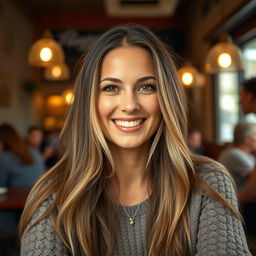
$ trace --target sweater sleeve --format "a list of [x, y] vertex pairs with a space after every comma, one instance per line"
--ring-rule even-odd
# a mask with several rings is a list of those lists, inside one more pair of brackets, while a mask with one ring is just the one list
[[[210, 197], [205, 196], [201, 196], [201, 208], [198, 219], [198, 224], [196, 248], [196, 256], [227, 256], [225, 255], [234, 256], [251, 256], [247, 244], [243, 227], [240, 219], [227, 207], [220, 202]], [[238, 209], [236, 196], [232, 182], [224, 173], [217, 171], [204, 171], [201, 176], [202, 178], [225, 198], [237, 209]], [[211, 167], [216, 169], [220, 169], [220, 167], [212, 164]]]
[[47, 209], [51, 204], [53, 200], [52, 199], [48, 199], [41, 204], [41, 205], [36, 211], [33, 216], [21, 239], [21, 256], [49, 256], [47, 255], [56, 256], [70, 256], [67, 249], [61, 240], [57, 235], [55, 231], [53, 226], [51, 217], [49, 216], [45, 218], [38, 223], [30, 229], [29, 228]]

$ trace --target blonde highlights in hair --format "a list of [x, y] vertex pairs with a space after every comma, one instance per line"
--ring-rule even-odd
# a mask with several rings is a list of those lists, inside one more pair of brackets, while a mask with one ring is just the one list
[[124, 45], [137, 46], [147, 50], [151, 54], [157, 75], [158, 85], [157, 93], [162, 114], [162, 119], [159, 127], [152, 140], [147, 167], [152, 194], [150, 199], [147, 228], [147, 235], [148, 255], [165, 255], [182, 256], [188, 254], [190, 246], [190, 232], [188, 222], [188, 204], [191, 193], [201, 186], [213, 196], [231, 208], [230, 204], [205, 184], [198, 176], [194, 166], [195, 161], [189, 152], [184, 139], [187, 133], [186, 122], [187, 123], [184, 92], [177, 79], [175, 67], [171, 55], [163, 44], [149, 30], [137, 25], [126, 25], [113, 28], [104, 34], [88, 51], [75, 85], [75, 100], [71, 108], [61, 135], [61, 140], [67, 144], [65, 153], [59, 162], [43, 177], [37, 182], [30, 195], [21, 219], [20, 234], [24, 234], [26, 228], [36, 210], [49, 196], [54, 195], [53, 204], [34, 225], [47, 216], [51, 215], [57, 233], [73, 255], [84, 255], [88, 256], [97, 255], [112, 255], [116, 239], [115, 235], [116, 215], [115, 207], [116, 203], [109, 180], [114, 174], [114, 162], [99, 123], [96, 109], [100, 68], [104, 56], [111, 50]]

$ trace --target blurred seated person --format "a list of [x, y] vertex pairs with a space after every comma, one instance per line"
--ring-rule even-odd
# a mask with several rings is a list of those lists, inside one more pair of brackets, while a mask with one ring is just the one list
[[205, 154], [204, 149], [202, 146], [202, 136], [200, 131], [196, 129], [190, 129], [188, 132], [188, 146], [191, 152], [198, 154], [203, 155]]
[[242, 84], [240, 92], [240, 104], [244, 114], [246, 115], [247, 114], [252, 113], [256, 114], [256, 77], [255, 77], [248, 80], [245, 80]]
[[[255, 166], [252, 172], [251, 171], [248, 180], [244, 187], [239, 191], [238, 195], [238, 199], [239, 201], [242, 205], [242, 214], [243, 216], [246, 229], [248, 243], [251, 245], [251, 251], [255, 256], [256, 254], [256, 169]], [[255, 134], [254, 137], [251, 142], [255, 144]]]
[[221, 153], [218, 160], [229, 170], [233, 177], [237, 185], [238, 191], [242, 190], [246, 184], [249, 176], [255, 167], [255, 158], [252, 152], [256, 151], [256, 123], [240, 122], [235, 126], [234, 133], [234, 141], [233, 145], [229, 147]]
[[54, 130], [50, 131], [46, 131], [44, 137], [42, 144], [42, 156], [45, 163], [46, 168], [48, 169], [55, 165], [59, 158], [59, 154], [60, 154], [57, 142], [58, 140], [58, 132]]
[[37, 126], [30, 126], [27, 132], [26, 141], [29, 146], [39, 151], [40, 153], [41, 149], [41, 145], [43, 140], [43, 132], [41, 128]]
[[[0, 146], [1, 150], [0, 155], [0, 187], [28, 187], [33, 186], [38, 179], [45, 171], [43, 161], [38, 151], [30, 147], [28, 147], [25, 141], [18, 133], [15, 128], [8, 124], [2, 124], [0, 127]], [[0, 234], [5, 234], [11, 236], [15, 236], [19, 220], [20, 212], [13, 210], [6, 210], [4, 211], [0, 211]]]
[[238, 198], [239, 202], [244, 203], [249, 203], [253, 201], [256, 201], [256, 167], [251, 173], [249, 178], [248, 181], [244, 187], [238, 194]]
[[39, 153], [35, 149], [28, 147], [22, 137], [18, 133], [11, 125], [7, 124], [2, 124], [0, 127], [0, 142], [2, 150], [0, 154], [0, 186], [6, 186], [4, 187], [13, 186], [32, 186], [37, 180], [45, 171], [43, 162]]

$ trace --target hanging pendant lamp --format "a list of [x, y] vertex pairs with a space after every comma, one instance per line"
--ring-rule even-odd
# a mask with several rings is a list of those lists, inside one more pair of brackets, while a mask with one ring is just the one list
[[44, 78], [47, 80], [65, 80], [69, 79], [70, 75], [69, 69], [67, 65], [64, 63], [61, 63], [57, 64], [53, 64], [47, 67], [44, 72]]
[[190, 87], [197, 86], [198, 82], [199, 74], [196, 68], [191, 65], [192, 64], [187, 63], [178, 70], [178, 76], [180, 80], [181, 83], [186, 87]]
[[50, 65], [51, 64], [59, 63], [63, 63], [64, 61], [64, 53], [62, 48], [60, 44], [55, 40], [54, 40], [50, 31], [46, 30], [43, 35], [43, 38], [40, 39], [35, 42], [34, 42], [29, 51], [28, 60], [29, 64], [33, 66], [40, 67], [46, 67]]
[[232, 39], [227, 33], [223, 33], [220, 37], [220, 39], [218, 43], [211, 48], [207, 55], [205, 65], [205, 69], [207, 73], [211, 74], [215, 74], [221, 72], [235, 72], [242, 71], [244, 67], [243, 64], [243, 59], [241, 51], [232, 41]]

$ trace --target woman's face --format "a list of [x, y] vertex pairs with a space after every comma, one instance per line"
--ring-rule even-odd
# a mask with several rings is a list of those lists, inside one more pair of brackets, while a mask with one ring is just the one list
[[97, 109], [101, 126], [105, 137], [112, 143], [122, 148], [136, 148], [149, 141], [150, 137], [155, 133], [159, 126], [161, 118], [161, 113], [157, 95], [157, 82], [152, 59], [149, 53], [142, 48], [131, 46], [124, 46], [110, 51], [103, 60], [101, 68]]

